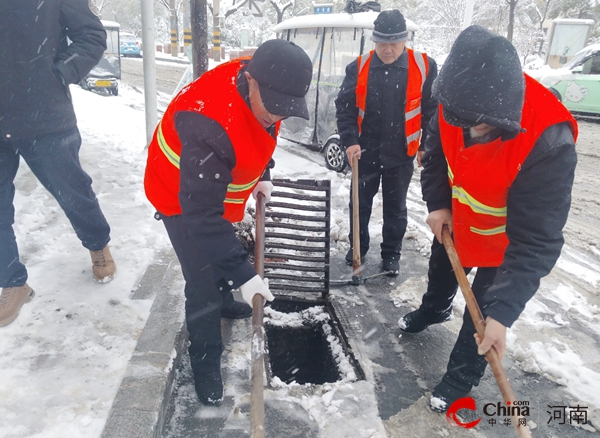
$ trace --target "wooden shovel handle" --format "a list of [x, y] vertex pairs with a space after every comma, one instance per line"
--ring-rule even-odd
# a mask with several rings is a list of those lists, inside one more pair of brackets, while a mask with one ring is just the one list
[[[459, 285], [465, 299], [467, 307], [480, 339], [483, 340], [485, 332], [486, 324], [480, 309], [474, 296], [473, 292], [453, 243], [448, 227], [444, 225], [442, 231], [442, 240], [452, 266]], [[516, 398], [502, 365], [497, 351], [493, 345], [486, 354], [486, 358], [493, 372], [504, 401], [512, 403]], [[529, 429], [525, 426], [519, 426], [518, 417], [514, 417], [512, 421], [519, 437], [526, 438], [531, 436]]]
[[353, 154], [352, 163], [352, 201], [353, 209], [352, 213], [353, 217], [353, 240], [352, 244], [353, 248], [353, 277], [356, 281], [360, 276], [361, 272], [360, 243], [360, 228], [359, 205], [359, 170], [358, 157]]
[[[252, 301], [253, 312], [252, 315], [252, 323], [253, 331], [251, 345], [251, 397], [250, 402], [251, 438], [264, 438], [264, 386], [263, 382], [264, 366], [264, 340], [263, 313], [264, 300], [263, 296], [259, 294], [254, 294]], [[260, 276], [264, 278], [264, 246], [265, 224], [265, 198], [263, 193], [259, 192], [257, 196], [256, 209], [255, 254], [255, 269]]]
[[263, 315], [264, 298], [259, 294], [255, 294], [253, 298], [253, 309], [252, 320], [253, 332], [251, 344], [251, 395], [250, 406], [251, 428], [251, 438], [264, 438], [265, 435], [264, 424], [265, 413], [264, 408], [264, 385], [263, 381], [264, 367], [264, 338]]

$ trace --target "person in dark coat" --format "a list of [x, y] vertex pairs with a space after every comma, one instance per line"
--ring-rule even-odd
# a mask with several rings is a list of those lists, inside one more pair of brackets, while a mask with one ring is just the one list
[[91, 185], [93, 181], [82, 168], [78, 156], [81, 142], [68, 85], [78, 83], [97, 64], [106, 48], [106, 33], [99, 18], [92, 13], [86, 0], [59, 0], [53, 1], [21, 0], [0, 2], [0, 285], [3, 289], [0, 301], [0, 326], [8, 324], [16, 318], [22, 305], [33, 297], [34, 292], [27, 284], [27, 270], [20, 260], [15, 236], [12, 226], [14, 222], [14, 180], [21, 156], [37, 178], [56, 199], [68, 218], [83, 246], [89, 250], [92, 258], [93, 277], [98, 282], [108, 282], [115, 276], [116, 267], [107, 245], [110, 239], [110, 228], [101, 210]]
[[[236, 236], [233, 224], [243, 219], [247, 200], [261, 192], [269, 199], [272, 187], [269, 171], [280, 121], [288, 117], [309, 117], [305, 99], [312, 77], [312, 63], [304, 50], [293, 43], [274, 38], [261, 44], [250, 59], [240, 58], [222, 64], [206, 72], [179, 93], [169, 105], [155, 133], [149, 148], [144, 184], [147, 197], [157, 210], [155, 218], [163, 222], [180, 263], [185, 280], [186, 322], [190, 343], [188, 347], [197, 397], [205, 405], [220, 405], [223, 399], [223, 384], [220, 367], [223, 344], [221, 334], [221, 318], [242, 319], [252, 315], [252, 298], [258, 293], [271, 302], [274, 297], [248, 260], [244, 248]], [[235, 301], [231, 290], [239, 289], [246, 303]]]
[[[405, 47], [408, 34], [404, 17], [398, 10], [382, 11], [375, 20], [372, 39], [375, 43], [375, 50], [350, 63], [346, 68], [346, 75], [335, 103], [338, 130], [342, 146], [345, 150], [351, 166], [355, 155], [360, 159], [359, 174], [359, 197], [360, 253], [363, 259], [369, 249], [370, 239], [368, 228], [374, 197], [382, 185], [383, 205], [383, 222], [381, 250], [384, 271], [393, 276], [398, 274], [402, 242], [407, 226], [406, 196], [413, 171], [413, 161], [419, 147], [419, 138], [425, 127], [436, 110], [436, 102], [431, 93], [431, 85], [437, 74], [437, 65], [431, 57]], [[350, 198], [350, 242], [353, 242], [352, 196]], [[346, 255], [347, 264], [352, 265], [353, 248]], [[365, 100], [363, 109], [360, 101], [361, 95]], [[359, 60], [362, 67], [359, 75]]]
[[427, 222], [434, 234], [428, 273], [429, 282], [420, 307], [400, 318], [399, 325], [404, 332], [418, 333], [430, 325], [448, 320], [452, 312], [452, 301], [457, 291], [457, 281], [441, 239], [442, 227], [446, 224], [452, 233], [458, 255], [467, 272], [477, 267], [472, 289], [486, 322], [484, 339], [474, 339], [475, 329], [469, 313], [465, 307], [462, 327], [450, 356], [446, 372], [432, 393], [431, 408], [442, 413], [457, 399], [466, 396], [483, 375], [487, 364], [484, 355], [493, 345], [502, 359], [506, 343], [506, 331], [517, 319], [539, 287], [540, 279], [549, 273], [558, 259], [564, 242], [562, 232], [568, 216], [577, 157], [575, 147], [577, 124], [566, 108], [543, 86], [523, 73], [517, 52], [508, 40], [479, 26], [470, 26], [458, 36], [433, 87], [433, 93], [440, 103], [437, 113], [428, 126], [421, 177], [422, 190], [429, 212]]

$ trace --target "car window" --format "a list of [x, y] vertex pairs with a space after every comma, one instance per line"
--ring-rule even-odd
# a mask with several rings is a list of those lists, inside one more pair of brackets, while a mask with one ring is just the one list
[[594, 56], [588, 61], [591, 61], [590, 74], [600, 74], [600, 52], [598, 52], [594, 54]]
[[586, 59], [589, 55], [589, 51], [584, 52], [576, 54], [574, 58], [564, 65], [565, 68], [570, 69], [582, 64], [582, 61]]
[[134, 42], [136, 41], [136, 37], [134, 35], [122, 34], [121, 35], [121, 41], [126, 42]]
[[581, 74], [600, 74], [600, 51], [587, 58], [581, 65]]

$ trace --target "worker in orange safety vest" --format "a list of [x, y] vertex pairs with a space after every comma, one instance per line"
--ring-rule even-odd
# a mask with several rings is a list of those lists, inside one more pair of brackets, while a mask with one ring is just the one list
[[507, 39], [479, 26], [470, 26], [458, 36], [433, 87], [433, 93], [439, 102], [438, 110], [428, 127], [421, 177], [422, 191], [429, 213], [426, 221], [434, 234], [429, 265], [427, 290], [418, 309], [399, 318], [400, 328], [407, 333], [417, 333], [434, 324], [451, 319], [453, 299], [457, 291], [457, 280], [442, 242], [442, 229], [446, 224], [453, 235], [455, 248], [466, 271], [478, 268], [471, 287], [487, 324], [483, 339], [475, 338], [475, 327], [468, 311], [464, 310], [462, 327], [450, 356], [446, 372], [432, 392], [431, 409], [443, 413], [457, 400], [464, 397], [479, 383], [487, 364], [484, 355], [493, 345], [502, 359], [506, 345], [506, 332], [518, 318], [539, 287], [541, 278], [549, 273], [558, 259], [564, 242], [562, 231], [568, 216], [577, 157], [575, 147], [578, 131], [577, 124], [567, 109], [540, 83], [523, 73], [517, 51]]
[[[277, 39], [264, 42], [249, 59], [237, 59], [222, 64], [204, 74], [181, 91], [170, 104], [156, 130], [149, 148], [144, 184], [147, 197], [156, 209], [156, 219], [162, 220], [181, 266], [185, 282], [185, 305], [187, 330], [189, 334], [189, 351], [196, 392], [200, 401], [207, 405], [220, 405], [223, 398], [223, 384], [220, 369], [220, 359], [223, 348], [221, 333], [221, 318], [241, 319], [252, 316], [252, 297], [258, 293], [271, 302], [273, 295], [248, 261], [246, 252], [237, 238], [232, 223], [243, 220], [246, 203], [250, 196], [262, 191], [268, 201], [273, 186], [270, 180], [270, 169], [280, 120], [289, 117], [309, 118], [305, 99], [312, 77], [312, 63], [303, 49], [290, 42]], [[231, 291], [239, 288], [246, 303], [235, 301]]]
[[[408, 36], [405, 17], [397, 10], [389, 10], [380, 13], [374, 23], [372, 39], [375, 43], [375, 50], [360, 56], [346, 67], [346, 74], [336, 101], [336, 115], [341, 144], [352, 166], [354, 156], [360, 159], [359, 173], [359, 204], [360, 254], [363, 259], [369, 249], [370, 239], [368, 227], [372, 210], [373, 200], [381, 184], [383, 200], [383, 221], [381, 250], [382, 268], [386, 275], [394, 276], [398, 274], [402, 243], [407, 226], [406, 196], [414, 168], [414, 159], [423, 140], [422, 130], [436, 111], [437, 101], [431, 96], [431, 86], [437, 74], [436, 62], [424, 53], [405, 47]], [[349, 242], [353, 242], [352, 198], [350, 201], [350, 229]], [[353, 247], [346, 253], [346, 264], [352, 265]]]

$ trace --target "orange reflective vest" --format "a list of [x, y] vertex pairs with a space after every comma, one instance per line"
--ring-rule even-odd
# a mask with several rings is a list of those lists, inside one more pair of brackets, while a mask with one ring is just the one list
[[223, 217], [233, 223], [243, 220], [246, 202], [267, 166], [276, 146], [276, 141], [258, 121], [238, 91], [236, 84], [239, 70], [243, 67], [241, 58], [221, 65], [207, 72], [179, 93], [170, 104], [156, 130], [149, 146], [144, 185], [147, 197], [156, 209], [161, 213], [168, 216], [181, 214], [181, 208], [178, 197], [180, 186], [179, 160], [182, 147], [175, 126], [175, 114], [179, 111], [195, 111], [217, 121], [226, 132], [235, 152], [236, 163], [231, 172], [232, 181], [227, 188]]
[[[421, 111], [422, 89], [428, 73], [428, 60], [426, 54], [406, 47], [408, 58], [408, 79], [406, 89], [405, 122], [405, 133], [407, 145], [407, 155], [411, 156], [415, 155], [419, 147], [419, 142], [421, 135]], [[373, 56], [374, 49], [366, 57], [362, 55], [358, 57], [358, 72], [356, 88], [356, 105], [358, 109], [358, 131], [360, 136], [362, 130], [362, 123], [365, 115], [367, 96], [368, 80], [370, 63]]]
[[577, 137], [577, 124], [569, 112], [546, 88], [525, 74], [526, 89], [521, 124], [525, 130], [512, 139], [503, 142], [500, 138], [488, 143], [475, 145], [465, 148], [462, 128], [450, 125], [443, 118], [442, 105], [438, 111], [440, 133], [442, 146], [448, 165], [448, 176], [452, 191], [452, 212], [454, 243], [462, 264], [467, 267], [497, 267], [502, 264], [506, 248], [509, 242], [506, 233], [507, 205], [508, 194], [511, 186], [526, 159], [540, 136], [549, 126], [568, 121], [576, 141]]

